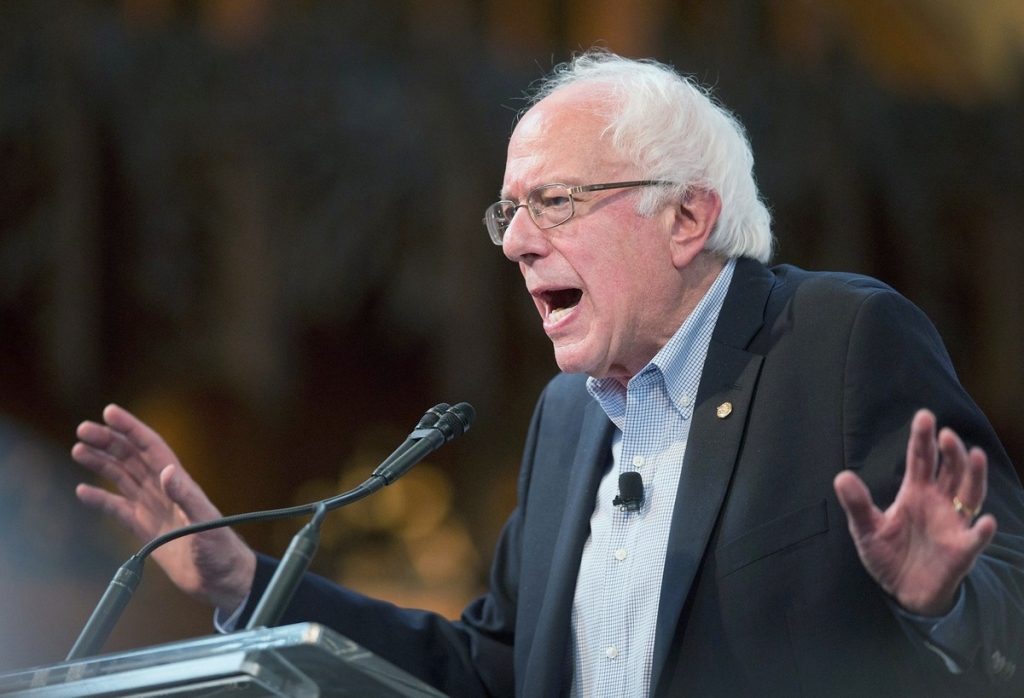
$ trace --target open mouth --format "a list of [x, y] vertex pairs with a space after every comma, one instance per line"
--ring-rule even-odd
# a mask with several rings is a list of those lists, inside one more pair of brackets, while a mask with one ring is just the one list
[[550, 323], [554, 323], [560, 320], [579, 304], [582, 296], [582, 290], [575, 288], [566, 288], [547, 291], [540, 294], [540, 298], [544, 302], [546, 309], [546, 321]]

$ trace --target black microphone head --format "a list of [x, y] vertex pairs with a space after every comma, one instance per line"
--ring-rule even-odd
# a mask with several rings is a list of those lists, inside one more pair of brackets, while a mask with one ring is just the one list
[[453, 414], [458, 417], [463, 426], [462, 432], [468, 431], [475, 421], [476, 417], [475, 409], [468, 402], [461, 402], [449, 408], [448, 412]]
[[644, 497], [644, 487], [641, 474], [635, 471], [628, 471], [620, 474], [619, 479], [619, 493], [612, 502], [614, 506], [621, 506], [625, 511], [638, 512]]
[[436, 425], [439, 420], [450, 407], [448, 403], [442, 402], [427, 410], [416, 425], [416, 429], [423, 429], [430, 428]]
[[463, 402], [450, 407], [438, 421], [434, 428], [438, 429], [444, 436], [446, 442], [451, 440], [461, 435], [471, 427], [475, 420], [476, 415], [473, 407], [469, 403]]

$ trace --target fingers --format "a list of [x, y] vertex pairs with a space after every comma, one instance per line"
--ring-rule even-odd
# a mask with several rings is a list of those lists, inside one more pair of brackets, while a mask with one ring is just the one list
[[123, 525], [133, 530], [137, 527], [134, 512], [129, 502], [124, 498], [102, 489], [86, 484], [80, 484], [75, 488], [75, 493], [79, 500], [89, 507], [97, 510], [116, 519]]
[[[74, 460], [100, 477], [108, 480], [116, 485], [123, 493], [131, 495], [148, 486], [153, 488], [156, 484], [155, 475], [137, 455], [127, 456], [117, 456], [109, 446], [105, 448], [96, 446], [97, 440], [87, 434], [86, 439], [72, 446], [71, 455]], [[98, 425], [91, 425], [100, 429], [107, 429]], [[80, 431], [85, 431], [80, 426]]]
[[98, 474], [111, 480], [123, 488], [132, 486], [127, 478], [134, 480], [134, 486], [140, 487], [147, 482], [156, 480], [161, 470], [169, 463], [177, 463], [177, 458], [159, 435], [139, 419], [126, 410], [116, 405], [108, 405], [103, 413], [106, 424], [100, 424], [90, 421], [83, 422], [75, 431], [80, 441], [72, 450], [72, 456], [80, 463]]
[[938, 436], [938, 447], [941, 453], [941, 465], [936, 479], [939, 490], [951, 498], [959, 492], [968, 464], [968, 452], [960, 439], [951, 429], [943, 428]]
[[997, 529], [996, 519], [990, 514], [986, 514], [977, 519], [970, 531], [976, 536], [970, 550], [970, 558], [974, 561], [988, 545], [992, 541]]
[[[937, 486], [942, 493], [951, 498], [956, 497], [963, 507], [975, 514], [980, 510], [986, 495], [987, 485], [987, 457], [980, 448], [974, 447], [968, 451], [959, 436], [949, 428], [943, 428], [938, 436], [938, 447], [942, 455], [942, 461], [936, 481]], [[972, 524], [973, 515], [964, 517]]]
[[840, 503], [846, 513], [850, 532], [856, 541], [872, 534], [877, 527], [877, 520], [883, 515], [874, 505], [867, 487], [856, 474], [847, 470], [838, 474], [834, 480], [834, 488]]
[[961, 500], [966, 501], [976, 509], [980, 509], [987, 495], [987, 456], [981, 448], [973, 447], [968, 454], [968, 463], [966, 476], [961, 487]]
[[930, 483], [934, 479], [937, 463], [938, 454], [935, 435], [936, 423], [935, 417], [930, 411], [922, 409], [915, 414], [912, 420], [908, 442], [906, 464], [906, 479], [912, 482], [924, 484]]
[[[962, 505], [976, 515], [981, 509], [987, 493], [987, 458], [984, 452], [979, 448], [975, 447], [963, 455], [964, 463], [962, 468], [963, 472], [955, 495]], [[968, 523], [973, 523], [973, 516], [964, 516]]]
[[212, 503], [201, 488], [182, 468], [172, 465], [168, 465], [160, 472], [160, 482], [164, 491], [171, 500], [177, 504], [191, 523], [195, 523], [220, 518], [221, 513]]
[[[964, 507], [976, 512], [980, 509], [986, 494], [987, 458], [980, 448], [972, 448], [969, 452], [959, 437], [952, 429], [944, 428], [936, 435], [936, 421], [934, 415], [926, 410], [919, 410], [912, 420], [910, 437], [908, 441], [906, 480], [919, 484], [934, 484], [940, 492], [951, 499], [956, 496]], [[938, 457], [941, 453], [941, 464]]]
[[127, 494], [137, 491], [141, 485], [139, 481], [116, 460], [109, 456], [105, 451], [99, 450], [80, 442], [74, 445], [71, 451], [72, 458], [77, 462], [100, 477], [112, 482], [123, 492]]
[[76, 435], [80, 442], [99, 452], [105, 452], [112, 458], [122, 459], [129, 454], [116, 444], [117, 438], [116, 434], [107, 426], [90, 421], [80, 423], [76, 431]]
[[103, 414], [104, 421], [138, 451], [144, 453], [156, 448], [167, 448], [166, 444], [157, 432], [127, 410], [115, 404], [110, 404], [104, 409]]

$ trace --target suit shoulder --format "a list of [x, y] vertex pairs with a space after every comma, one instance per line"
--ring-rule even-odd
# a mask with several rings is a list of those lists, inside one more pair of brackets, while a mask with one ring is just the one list
[[912, 302], [890, 286], [879, 280], [865, 275], [842, 272], [811, 272], [787, 265], [771, 268], [776, 280], [769, 305], [780, 309], [789, 302], [828, 309], [839, 314], [846, 312], [858, 312], [865, 307], [878, 307], [887, 306], [913, 312], [920, 312]]
[[845, 272], [819, 271], [808, 271], [789, 265], [780, 265], [771, 269], [777, 280], [779, 289], [789, 289], [790, 293], [801, 292], [836, 296], [865, 297], [881, 292], [901, 295], [891, 287], [878, 279], [864, 275]]
[[867, 333], [876, 338], [906, 333], [911, 326], [922, 335], [929, 335], [928, 344], [935, 344], [935, 326], [915, 304], [883, 282], [864, 275], [836, 272], [810, 272], [788, 266], [771, 268], [774, 281], [765, 306], [764, 325], [770, 337], [778, 337], [780, 332], [787, 334], [798, 333], [807, 341], [815, 343], [826, 335], [836, 337]]

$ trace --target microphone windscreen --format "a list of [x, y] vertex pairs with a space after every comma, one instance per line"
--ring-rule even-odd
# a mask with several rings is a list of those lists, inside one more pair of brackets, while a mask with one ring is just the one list
[[622, 500], [627, 501], [639, 501], [643, 499], [644, 491], [644, 487], [642, 477], [639, 472], [633, 471], [628, 471], [620, 474], [619, 479], [619, 495]]
[[447, 441], [461, 435], [471, 427], [475, 420], [476, 414], [474, 409], [469, 403], [461, 402], [449, 408], [439, 421], [435, 428], [441, 430]]
[[433, 427], [450, 407], [448, 403], [442, 402], [426, 411], [417, 424], [415, 429], [423, 429]]

